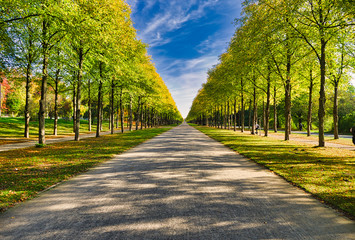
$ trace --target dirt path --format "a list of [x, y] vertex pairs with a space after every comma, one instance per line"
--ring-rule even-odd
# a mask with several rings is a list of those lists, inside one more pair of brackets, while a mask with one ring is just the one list
[[286, 182], [279, 177], [239, 155], [191, 127], [183, 124], [115, 158], [110, 161], [43, 194], [39, 197], [11, 209], [0, 216], [0, 239], [162, 239], [323, 239], [354, 239], [355, 229], [354, 221], [348, 219], [328, 208], [302, 191]]

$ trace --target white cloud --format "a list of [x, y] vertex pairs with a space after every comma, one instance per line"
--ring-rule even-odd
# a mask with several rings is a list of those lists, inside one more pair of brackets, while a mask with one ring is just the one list
[[[164, 80], [172, 95], [183, 117], [186, 117], [190, 109], [193, 100], [201, 86], [206, 81], [208, 69], [218, 63], [218, 56], [227, 48], [227, 42], [231, 39], [235, 27], [231, 24], [234, 18], [238, 16], [240, 9], [241, 2], [234, 0], [131, 0], [127, 0], [132, 7], [133, 19], [140, 20], [139, 24], [140, 28], [139, 37], [151, 47], [156, 47], [148, 51], [152, 55], [158, 72]], [[168, 49], [162, 46], [177, 39], [167, 35], [167, 34], [189, 25], [189, 21], [199, 20], [206, 15], [206, 10], [211, 8], [225, 16], [230, 16], [227, 21], [222, 21], [218, 19], [203, 22], [203, 24], [213, 24], [221, 26], [216, 33], [210, 36], [198, 45], [193, 47], [192, 51], [198, 52], [201, 56], [190, 59], [183, 59], [169, 58], [167, 53]], [[138, 7], [143, 1], [144, 7], [138, 11]], [[159, 3], [159, 11], [156, 10]]]
[[[178, 29], [182, 27], [186, 22], [196, 19], [201, 18], [205, 13], [205, 9], [214, 5], [218, 3], [218, 0], [207, 0], [209, 1], [193, 0], [189, 1], [173, 0], [165, 1], [167, 0], [145, 0], [145, 6], [140, 14], [144, 14], [144, 12], [152, 8], [155, 4], [159, 4], [160, 10], [151, 20], [146, 23], [146, 28], [139, 34], [143, 41], [147, 43], [152, 46], [156, 46], [163, 45], [169, 42], [164, 38], [164, 34]], [[132, 0], [133, 8], [136, 8], [136, 2]], [[161, 38], [157, 39], [156, 36], [159, 31]], [[195, 5], [197, 8], [195, 9]]]

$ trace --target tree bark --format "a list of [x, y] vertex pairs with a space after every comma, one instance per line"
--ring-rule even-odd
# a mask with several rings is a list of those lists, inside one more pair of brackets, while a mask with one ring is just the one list
[[140, 111], [141, 103], [141, 98], [140, 96], [138, 97], [137, 110], [135, 116], [136, 114], [136, 121], [135, 126], [136, 124], [135, 129], [138, 130], [139, 128], [141, 115]]
[[102, 89], [103, 69], [103, 64], [104, 63], [100, 62], [99, 67], [100, 74], [100, 78], [98, 92], [97, 110], [97, 124], [96, 133], [96, 137], [100, 137], [101, 123], [101, 115], [102, 107], [101, 109], [102, 95]]
[[81, 105], [81, 94], [82, 76], [83, 66], [84, 56], [83, 47], [79, 47], [79, 61], [78, 68], [77, 85], [77, 89], [76, 108], [76, 118], [75, 137], [75, 141], [79, 141], [80, 139], [80, 123], [81, 113], [80, 109]]
[[112, 79], [111, 84], [111, 93], [110, 110], [110, 124], [111, 134], [114, 134], [114, 98], [115, 90], [114, 79]]
[[54, 115], [54, 127], [53, 132], [54, 136], [57, 136], [58, 128], [58, 105], [59, 85], [59, 79], [60, 69], [58, 68], [56, 72], [55, 81], [55, 88], [54, 90], [55, 94], [55, 98]]
[[[286, 141], [290, 139], [290, 134], [291, 114], [291, 54], [289, 53], [287, 55], [287, 70], [286, 74], [285, 93], [285, 136], [284, 140]], [[289, 52], [289, 48], [288, 51]]]
[[237, 125], [236, 127], [237, 123], [237, 111], [236, 107], [237, 103], [237, 98], [235, 98], [234, 101], [234, 131], [236, 131]]
[[[73, 131], [75, 134], [76, 130], [76, 91], [75, 80], [73, 83], [73, 97], [72, 101], [73, 107]], [[74, 75], [75, 77], [75, 74]]]
[[2, 110], [2, 83], [0, 78], [0, 116], [1, 118]]
[[252, 110], [252, 101], [250, 98], [249, 103], [249, 112], [248, 127], [248, 128], [250, 132], [251, 124]]
[[144, 109], [145, 109], [144, 112], [144, 128], [147, 128], [148, 124], [147, 123], [148, 115], [147, 110], [147, 106], [145, 106]]
[[140, 128], [142, 131], [143, 127], [143, 123], [144, 119], [143, 121], [144, 115], [143, 106], [143, 102], [141, 102], [140, 113], [139, 112], [140, 116]]
[[[30, 80], [31, 70], [31, 64], [33, 64], [29, 61], [27, 65], [26, 74], [26, 99], [24, 115], [25, 115], [25, 125], [24, 136], [25, 138], [29, 138], [29, 129], [30, 115], [29, 108], [30, 92], [29, 94], [30, 89], [30, 85], [31, 79]], [[1, 97], [1, 82], [0, 84], [0, 99]], [[1, 98], [0, 100], [0, 109], [1, 107]], [[29, 55], [29, 59], [31, 58]]]
[[230, 102], [231, 101], [227, 100], [227, 118], [228, 130], [230, 130]]
[[241, 132], [244, 132], [245, 128], [244, 124], [245, 120], [245, 114], [244, 99], [244, 85], [243, 78], [241, 78]]
[[335, 80], [334, 83], [334, 93], [333, 110], [333, 116], [334, 134], [334, 139], [339, 139], [338, 124], [338, 85], [339, 81], [337, 80]]
[[255, 129], [257, 121], [257, 110], [256, 95], [256, 88], [254, 84], [253, 95], [253, 117], [252, 130], [251, 134], [255, 134]]
[[325, 58], [326, 46], [326, 42], [323, 37], [323, 33], [322, 35], [321, 42], [321, 47], [320, 68], [320, 72], [321, 76], [320, 85], [319, 109], [318, 113], [319, 123], [319, 147], [324, 147], [325, 145], [324, 132], [324, 127], [325, 107], [325, 103], [326, 99], [325, 94], [325, 83], [326, 65]]
[[123, 93], [123, 88], [121, 88], [120, 97], [120, 113], [121, 129], [122, 134], [124, 131], [124, 116], [123, 101], [122, 103], [123, 99], [122, 97]]
[[48, 27], [48, 22], [45, 20], [43, 20], [42, 27], [42, 35], [43, 39], [42, 48], [43, 59], [42, 76], [41, 94], [41, 98], [39, 102], [39, 115], [38, 113], [39, 121], [39, 134], [38, 143], [41, 144], [45, 144], [45, 120], [46, 102], [47, 92], [48, 70], [48, 64], [49, 46], [47, 41]]
[[274, 101], [274, 132], [277, 133], [278, 129], [277, 130], [278, 126], [277, 124], [278, 122], [277, 107], [276, 96], [277, 92], [276, 88], [276, 84], [275, 83], [274, 90], [274, 94], [273, 99], [274, 97], [273, 101], [274, 99], [273, 103]]
[[270, 93], [271, 83], [270, 72], [270, 68], [269, 70], [267, 82], [267, 96], [266, 107], [264, 115], [265, 122], [264, 127], [265, 136], [267, 137], [268, 135], [269, 128], [269, 124], [270, 106]]
[[307, 136], [311, 136], [312, 117], [312, 104], [313, 86], [313, 78], [312, 69], [310, 69], [310, 77], [309, 94], [308, 108], [307, 119]]
[[88, 131], [91, 132], [92, 128], [92, 118], [91, 103], [91, 82], [89, 78], [88, 85]]
[[129, 131], [132, 131], [133, 119], [132, 103], [132, 96], [130, 95], [129, 111]]

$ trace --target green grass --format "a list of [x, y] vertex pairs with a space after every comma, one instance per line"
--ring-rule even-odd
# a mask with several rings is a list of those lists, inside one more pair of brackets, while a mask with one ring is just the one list
[[336, 208], [346, 212], [353, 218], [355, 217], [355, 194], [354, 190], [355, 176], [355, 152], [347, 150], [332, 148], [318, 148], [307, 145], [299, 145], [293, 142], [289, 142], [258, 136], [231, 131], [205, 127], [195, 127], [199, 130], [234, 150], [273, 171], [287, 180], [311, 193], [318, 198]]
[[[24, 140], [23, 136], [24, 134], [24, 127], [25, 125], [23, 117], [2, 117], [0, 120], [0, 138], [9, 138], [12, 140], [15, 138], [20, 140]], [[60, 136], [73, 134], [73, 121], [69, 120], [59, 119], [58, 122], [58, 135]], [[36, 138], [38, 135], [38, 121], [30, 121], [30, 138]], [[52, 137], [53, 135], [54, 120], [46, 119], [46, 137]], [[89, 132], [88, 129], [88, 121], [84, 120], [80, 120], [80, 132], [85, 133]], [[108, 131], [108, 122], [103, 122], [103, 131]], [[96, 124], [92, 124], [92, 131], [96, 131]], [[2, 144], [9, 143], [2, 139]]]
[[139, 130], [120, 134], [108, 135], [97, 138], [91, 138], [82, 140], [78, 142], [71, 141], [44, 146], [43, 148], [35, 148], [35, 147], [4, 152], [0, 152], [0, 211], [3, 211], [17, 203], [36, 196], [40, 192], [57, 183], [68, 179], [78, 174], [86, 171], [90, 168], [100, 163], [112, 158], [114, 154], [118, 154], [170, 129], [171, 128], [154, 128], [152, 129]]
[[[339, 144], [343, 145], [354, 146], [354, 145], [351, 138], [344, 138], [334, 139], [334, 137], [332, 136], [325, 136], [325, 142], [328, 143], [332, 143]], [[318, 142], [318, 136], [314, 135], [308, 136], [304, 134], [295, 133], [291, 133], [291, 138], [295, 137], [296, 138], [310, 140], [314, 140], [312, 141]], [[284, 136], [284, 133], [280, 132], [276, 133], [272, 131], [270, 131], [270, 134], [275, 134], [279, 136]], [[262, 134], [264, 133], [262, 130]]]

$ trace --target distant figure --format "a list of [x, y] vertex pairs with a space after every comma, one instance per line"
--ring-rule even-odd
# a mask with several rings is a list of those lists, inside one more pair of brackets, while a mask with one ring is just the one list
[[354, 146], [355, 144], [355, 126], [353, 126], [350, 130], [351, 133], [352, 131], [352, 137], [353, 135], [352, 139]]
[[[256, 134], [258, 134], [258, 131], [260, 127], [257, 123], [256, 125]], [[354, 129], [355, 129], [355, 128], [354, 127]]]
[[303, 124], [301, 123], [299, 123], [299, 130], [302, 131], [303, 129]]

